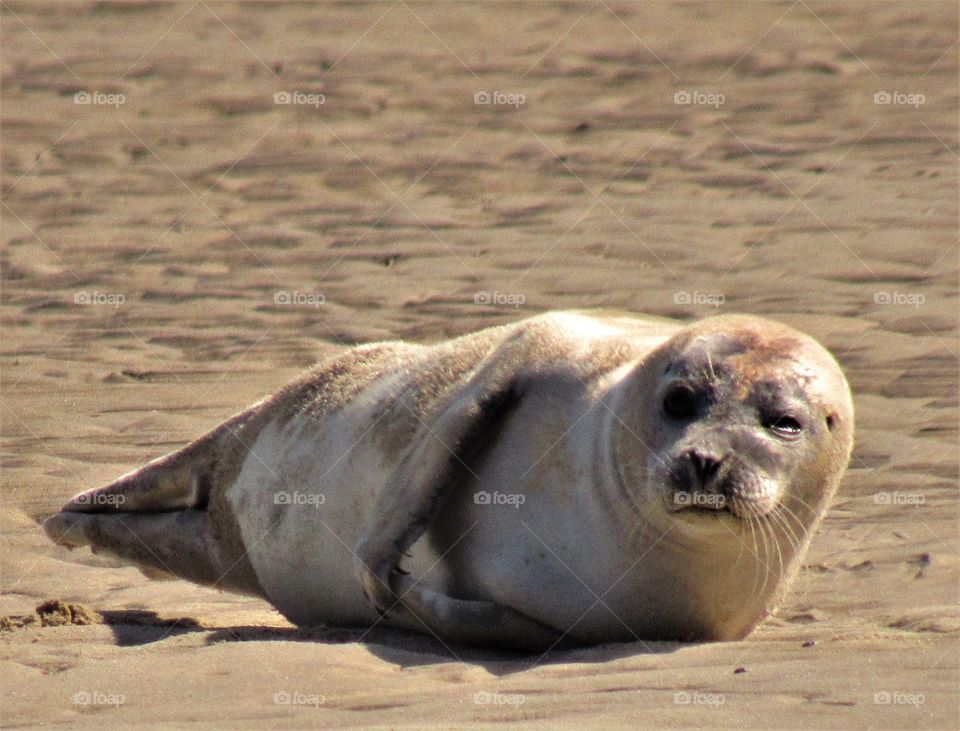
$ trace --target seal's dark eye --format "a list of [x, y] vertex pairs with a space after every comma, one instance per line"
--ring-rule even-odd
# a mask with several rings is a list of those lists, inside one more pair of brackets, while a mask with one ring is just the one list
[[780, 437], [790, 439], [799, 437], [803, 430], [801, 423], [795, 418], [787, 414], [781, 414], [777, 415], [772, 415], [764, 419], [764, 426], [771, 431]]
[[676, 419], [687, 419], [692, 417], [696, 414], [697, 408], [697, 401], [695, 393], [689, 388], [685, 386], [673, 386], [668, 390], [663, 399], [662, 407], [665, 414]]

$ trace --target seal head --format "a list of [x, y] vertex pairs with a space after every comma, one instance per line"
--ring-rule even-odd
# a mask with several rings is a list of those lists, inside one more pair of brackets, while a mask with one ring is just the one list
[[[779, 603], [840, 480], [852, 450], [853, 412], [850, 390], [839, 366], [829, 352], [811, 338], [784, 325], [752, 316], [730, 315], [705, 319], [677, 333], [642, 361], [629, 383], [625, 402], [638, 407], [637, 414], [622, 414], [628, 428], [621, 429], [615, 453], [622, 483], [634, 498], [633, 518], [643, 527], [641, 534], [658, 534], [677, 546], [672, 551], [688, 576], [702, 564], [705, 585], [720, 571], [728, 586], [711, 588], [714, 595], [729, 597], [729, 606], [705, 623], [707, 637], [740, 637]], [[636, 449], [636, 436], [645, 443], [646, 450]], [[739, 582], [753, 582], [739, 589], [733, 588]]]

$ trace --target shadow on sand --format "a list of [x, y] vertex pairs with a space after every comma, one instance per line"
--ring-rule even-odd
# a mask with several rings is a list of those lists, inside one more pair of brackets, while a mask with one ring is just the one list
[[155, 612], [139, 610], [109, 610], [101, 612], [104, 623], [112, 630], [118, 646], [135, 646], [148, 644], [184, 634], [201, 633], [206, 634], [206, 644], [245, 642], [295, 642], [333, 644], [362, 643], [375, 657], [403, 668], [454, 662], [480, 665], [495, 675], [504, 675], [527, 669], [534, 665], [601, 662], [641, 654], [658, 654], [672, 652], [684, 645], [678, 643], [660, 642], [613, 643], [601, 646], [553, 650], [547, 653], [525, 653], [477, 648], [445, 643], [435, 638], [398, 629], [376, 627], [371, 629], [323, 627], [312, 628], [239, 626], [208, 629], [192, 618], [161, 618]]

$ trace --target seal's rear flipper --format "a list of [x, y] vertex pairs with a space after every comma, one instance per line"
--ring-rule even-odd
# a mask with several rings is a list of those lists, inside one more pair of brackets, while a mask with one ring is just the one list
[[204, 584], [219, 584], [231, 567], [231, 562], [221, 559], [211, 535], [211, 522], [207, 510], [215, 482], [226, 479], [220, 465], [229, 453], [235, 460], [245, 449], [239, 437], [244, 425], [253, 413], [252, 409], [236, 416], [182, 449], [159, 458], [105, 486], [80, 493], [67, 502], [61, 511], [43, 522], [44, 531], [51, 540], [70, 549], [88, 545], [96, 553], [103, 553], [135, 564], [151, 577], [166, 574]]
[[215, 564], [215, 554], [209, 550], [205, 511], [189, 509], [162, 513], [142, 513], [100, 514], [63, 511], [47, 519], [43, 525], [45, 533], [58, 544], [71, 548], [89, 545], [93, 551], [134, 563], [148, 574], [156, 573], [170, 575], [207, 585], [216, 584], [222, 577], [222, 573]]
[[102, 513], [157, 512], [195, 508], [204, 510], [209, 499], [212, 482], [219, 458], [229, 449], [241, 446], [238, 433], [251, 415], [252, 409], [235, 416], [212, 431], [179, 450], [156, 459], [103, 487], [88, 490], [75, 495], [61, 510], [65, 512]]

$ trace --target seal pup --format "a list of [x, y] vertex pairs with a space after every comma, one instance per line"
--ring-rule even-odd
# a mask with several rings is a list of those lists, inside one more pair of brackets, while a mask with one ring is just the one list
[[721, 315], [687, 325], [663, 319], [590, 311], [549, 313], [433, 345], [387, 342], [349, 348], [192, 443], [100, 488], [80, 493], [43, 524], [48, 536], [65, 547], [89, 546], [146, 570], [262, 597], [297, 625], [371, 626], [379, 622], [433, 634], [444, 641], [525, 649], [643, 639], [692, 641], [741, 639], [774, 609], [792, 579], [849, 461], [854, 413], [847, 381], [833, 357], [813, 339], [780, 323], [745, 315]]

